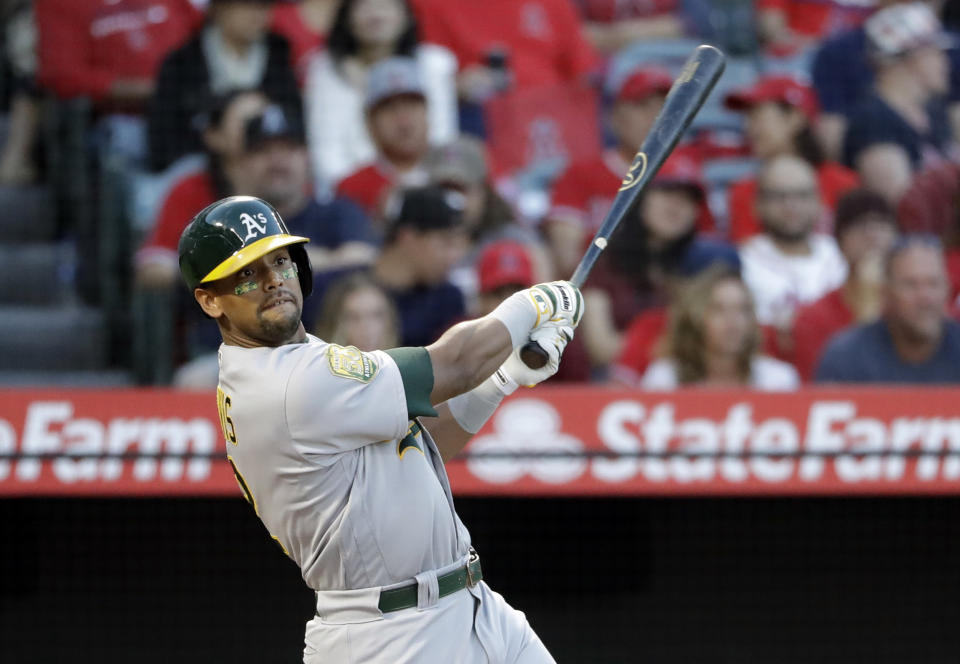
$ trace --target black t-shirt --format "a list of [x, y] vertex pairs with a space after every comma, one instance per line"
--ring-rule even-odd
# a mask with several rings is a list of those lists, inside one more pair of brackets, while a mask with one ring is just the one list
[[858, 155], [872, 145], [890, 143], [902, 146], [908, 155], [914, 170], [945, 160], [952, 140], [950, 126], [945, 106], [941, 101], [935, 101], [928, 105], [928, 115], [930, 119], [930, 128], [924, 133], [920, 133], [882, 99], [875, 94], [871, 94], [859, 103], [850, 117], [844, 142], [844, 160], [847, 165], [855, 168]]

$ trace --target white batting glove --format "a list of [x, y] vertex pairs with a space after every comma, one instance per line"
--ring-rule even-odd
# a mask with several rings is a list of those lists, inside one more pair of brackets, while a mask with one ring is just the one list
[[472, 390], [450, 399], [447, 403], [454, 418], [465, 431], [476, 434], [493, 413], [504, 397], [514, 392], [520, 384], [531, 387], [545, 380], [557, 372], [561, 355], [574, 332], [571, 326], [558, 323], [547, 322], [530, 334], [530, 340], [541, 346], [547, 354], [549, 359], [546, 365], [539, 369], [531, 369], [525, 365], [519, 357], [520, 348], [515, 349], [501, 367], [488, 379]]
[[547, 321], [531, 332], [530, 340], [536, 343], [547, 353], [548, 359], [546, 364], [538, 369], [529, 368], [520, 358], [520, 348], [514, 350], [493, 377], [504, 394], [509, 395], [520, 385], [532, 387], [552, 376], [558, 371], [560, 359], [565, 348], [574, 335], [573, 327], [564, 323]]
[[567, 281], [554, 281], [535, 285], [527, 290], [537, 309], [538, 316], [534, 329], [547, 322], [564, 324], [575, 330], [582, 316], [584, 309], [584, 301], [579, 288]]

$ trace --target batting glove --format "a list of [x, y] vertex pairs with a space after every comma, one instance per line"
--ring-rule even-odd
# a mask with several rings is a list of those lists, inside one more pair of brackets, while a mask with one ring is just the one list
[[567, 281], [555, 281], [533, 285], [528, 291], [537, 309], [538, 317], [534, 329], [547, 322], [566, 325], [573, 329], [577, 327], [584, 310], [584, 304], [582, 294], [576, 286]]
[[552, 376], [558, 371], [560, 359], [565, 348], [574, 335], [574, 328], [566, 323], [547, 321], [531, 332], [530, 341], [537, 343], [546, 353], [548, 357], [547, 363], [539, 369], [531, 369], [520, 358], [520, 348], [514, 350], [493, 377], [504, 394], [511, 394], [520, 385], [532, 387]]

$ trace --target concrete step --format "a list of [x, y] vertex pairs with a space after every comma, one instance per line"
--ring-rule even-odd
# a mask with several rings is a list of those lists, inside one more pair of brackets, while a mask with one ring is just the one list
[[57, 229], [53, 193], [47, 186], [37, 185], [38, 186], [20, 187], [0, 186], [0, 226], [3, 230], [0, 243], [5, 244], [13, 244], [33, 242], [50, 242], [56, 237]]
[[0, 312], [0, 370], [31, 371], [78, 371], [104, 369], [107, 365], [107, 327], [102, 315], [98, 310], [78, 305], [70, 305], [62, 307], [1, 306]]
[[58, 244], [47, 244], [0, 245], [0, 265], [5, 266], [0, 272], [0, 306], [5, 304], [38, 306], [59, 304], [64, 302], [72, 291], [72, 278], [75, 267], [75, 253], [70, 245]]

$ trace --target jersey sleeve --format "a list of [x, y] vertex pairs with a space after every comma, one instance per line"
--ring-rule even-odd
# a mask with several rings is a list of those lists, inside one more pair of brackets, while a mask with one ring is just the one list
[[402, 437], [408, 428], [407, 404], [402, 376], [397, 363], [383, 351], [362, 352], [353, 347], [328, 344], [307, 347], [302, 350], [306, 354], [292, 371], [286, 387], [285, 410], [290, 435], [295, 444], [306, 454], [334, 454], [353, 450], [366, 445]]

